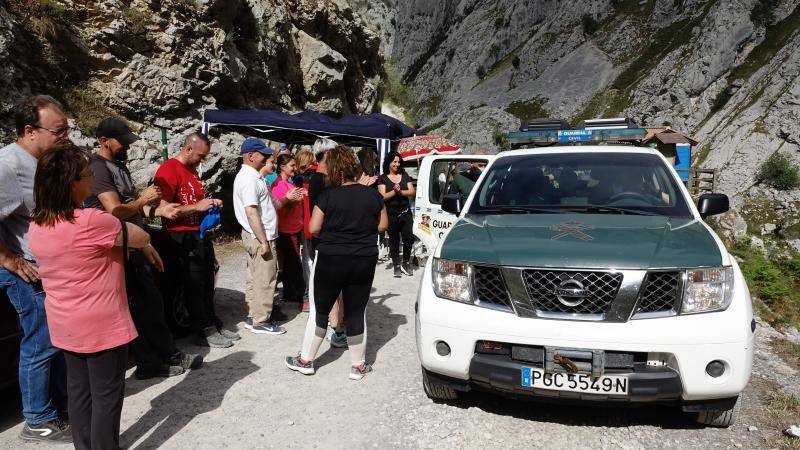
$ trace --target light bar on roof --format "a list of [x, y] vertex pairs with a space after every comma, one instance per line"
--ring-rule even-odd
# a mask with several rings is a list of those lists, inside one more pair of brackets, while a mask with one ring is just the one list
[[577, 128], [582, 129], [614, 129], [637, 128], [637, 126], [633, 120], [629, 118], [606, 118], [604, 119], [592, 119], [583, 121], [579, 123]]
[[558, 143], [594, 143], [624, 141], [639, 141], [644, 139], [647, 134], [647, 130], [640, 128], [617, 128], [596, 129], [560, 130], [536, 131], [512, 132], [508, 133], [507, 138], [512, 145], [528, 144], [539, 145], [550, 145]]

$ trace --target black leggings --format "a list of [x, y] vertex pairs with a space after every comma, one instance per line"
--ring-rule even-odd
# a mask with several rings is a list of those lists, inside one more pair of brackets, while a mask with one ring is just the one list
[[388, 217], [388, 232], [389, 238], [390, 254], [393, 264], [399, 264], [399, 249], [401, 236], [403, 243], [403, 263], [410, 262], [413, 243], [413, 234], [412, 230], [413, 220], [413, 216], [409, 209], [404, 212], [400, 213], [393, 211], [387, 211]]
[[119, 449], [120, 420], [124, 397], [125, 373], [128, 352], [127, 345], [95, 353], [85, 354], [64, 351], [68, 376], [68, 409], [74, 446], [78, 450], [103, 449]]
[[346, 334], [351, 337], [362, 335], [365, 329], [365, 310], [368, 303], [374, 277], [377, 256], [339, 256], [318, 254], [315, 263], [314, 288], [314, 297], [317, 328], [327, 329], [329, 314], [337, 298], [341, 293], [343, 297], [344, 320], [346, 327]]

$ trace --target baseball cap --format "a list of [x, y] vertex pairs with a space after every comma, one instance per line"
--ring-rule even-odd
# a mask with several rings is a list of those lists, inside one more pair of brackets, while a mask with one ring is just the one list
[[272, 155], [273, 151], [272, 147], [267, 147], [264, 142], [259, 139], [252, 137], [246, 139], [242, 144], [240, 154], [243, 154], [253, 152], [257, 152], [261, 153], [265, 155]]
[[101, 137], [117, 139], [122, 145], [130, 145], [139, 139], [139, 136], [133, 133], [128, 125], [122, 120], [112, 117], [101, 120], [96, 129], [95, 135], [98, 139]]

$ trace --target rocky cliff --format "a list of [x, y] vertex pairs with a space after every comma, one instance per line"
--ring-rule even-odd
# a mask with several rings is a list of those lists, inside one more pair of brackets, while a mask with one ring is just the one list
[[[309, 108], [335, 115], [372, 112], [377, 108], [383, 67], [379, 36], [367, 28], [346, 2], [319, 0], [7, 0], [0, 3], [0, 93], [0, 132], [6, 143], [14, 138], [9, 113], [14, 102], [33, 93], [49, 93], [64, 101], [77, 127], [70, 136], [78, 142], [93, 146], [92, 129], [101, 118], [110, 114], [123, 116], [144, 138], [132, 146], [130, 164], [137, 182], [144, 183], [152, 176], [160, 156], [161, 126], [168, 130], [170, 148], [176, 149], [183, 134], [200, 126], [202, 111], [208, 108], [271, 108], [293, 111]], [[225, 174], [234, 170], [240, 136], [221, 136], [212, 148], [212, 155], [203, 170], [212, 190], [218, 190]]]
[[[406, 108], [417, 124], [468, 145], [480, 145], [496, 151], [502, 143], [499, 134], [517, 127], [522, 119], [546, 116], [563, 118], [574, 123], [583, 118], [629, 116], [643, 126], [670, 126], [702, 141], [696, 161], [701, 166], [721, 169], [721, 191], [731, 195], [739, 213], [722, 224], [740, 235], [743, 231], [775, 233], [792, 240], [800, 249], [800, 191], [778, 191], [755, 184], [755, 173], [762, 162], [777, 150], [800, 162], [800, 9], [798, 0], [590, 0], [575, 2], [528, 0], [444, 0], [440, 1], [410, 0], [395, 3], [394, 32], [384, 34], [398, 77], [413, 92]], [[387, 7], [384, 0], [370, 0], [373, 10]], [[377, 22], [381, 30], [391, 24]]]

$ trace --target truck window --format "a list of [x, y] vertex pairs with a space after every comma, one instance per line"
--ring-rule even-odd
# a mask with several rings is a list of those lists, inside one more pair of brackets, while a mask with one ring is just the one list
[[442, 197], [447, 191], [447, 187], [452, 177], [451, 168], [455, 163], [451, 160], [437, 160], [432, 164], [429, 183], [429, 201], [433, 204], [441, 204]]
[[479, 213], [483, 210], [496, 212], [498, 208], [515, 211], [533, 208], [537, 210], [550, 209], [557, 212], [603, 208], [607, 211], [612, 208], [639, 211], [658, 215], [688, 217], [691, 213], [668, 169], [661, 160], [653, 155], [623, 155], [597, 152], [593, 153], [581, 153], [514, 156], [498, 160], [484, 179], [477, 197], [471, 208], [471, 212]]

